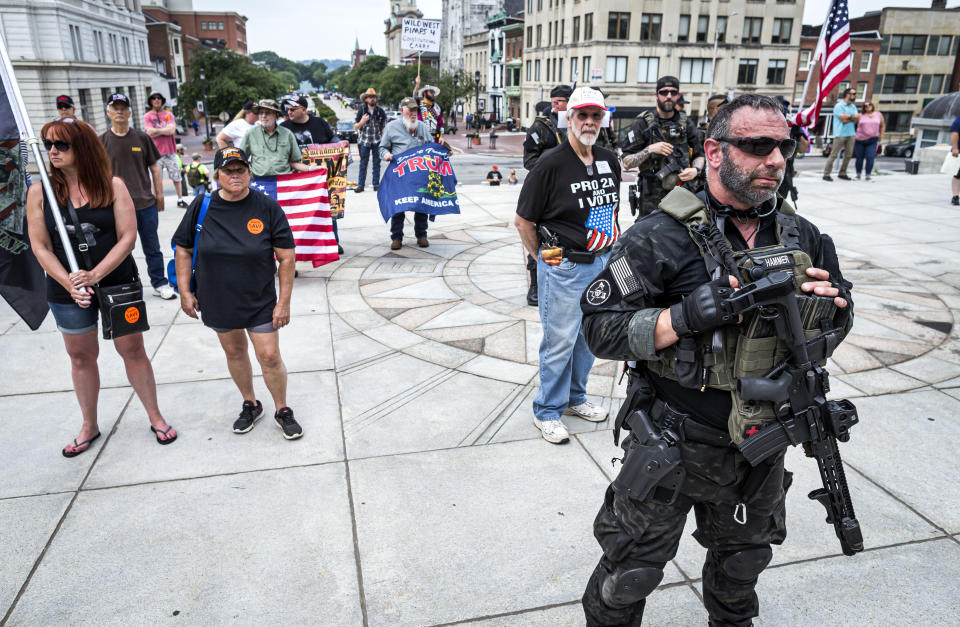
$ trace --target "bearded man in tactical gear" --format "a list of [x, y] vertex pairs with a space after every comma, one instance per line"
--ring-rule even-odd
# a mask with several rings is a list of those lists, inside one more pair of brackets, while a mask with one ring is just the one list
[[657, 81], [656, 111], [646, 111], [636, 117], [621, 145], [623, 154], [622, 163], [624, 171], [639, 168], [638, 191], [640, 195], [639, 218], [654, 210], [661, 199], [677, 185], [692, 182], [704, 168], [703, 148], [695, 124], [684, 112], [676, 109], [680, 86], [678, 78], [665, 75]]
[[703, 598], [711, 626], [749, 626], [760, 611], [755, 588], [759, 575], [772, 559], [771, 544], [781, 544], [786, 535], [784, 501], [792, 474], [785, 470], [783, 449], [752, 467], [736, 446], [775, 416], [772, 402], [744, 403], [738, 396], [737, 378], [762, 376], [783, 358], [783, 345], [771, 323], [753, 310], [739, 317], [724, 314], [722, 302], [740, 287], [775, 269], [793, 273], [800, 288], [794, 295], [802, 312], [804, 334], [826, 336], [816, 360], [823, 363], [853, 325], [850, 284], [842, 279], [833, 241], [796, 213], [789, 201], [775, 196], [788, 158], [796, 148], [778, 102], [762, 95], [743, 95], [719, 110], [710, 124], [704, 153], [709, 166], [706, 188], [696, 194], [679, 187], [663, 198], [658, 211], [638, 221], [615, 245], [608, 264], [585, 291], [581, 303], [584, 335], [591, 352], [599, 358], [628, 362], [628, 392], [614, 427], [615, 442], [622, 428], [628, 429], [622, 470], [608, 489], [593, 531], [604, 553], [588, 582], [582, 601], [588, 625], [640, 625], [647, 596], [661, 583], [664, 565], [675, 556], [689, 509], [694, 508], [698, 528], [693, 537], [708, 551], [703, 569]]

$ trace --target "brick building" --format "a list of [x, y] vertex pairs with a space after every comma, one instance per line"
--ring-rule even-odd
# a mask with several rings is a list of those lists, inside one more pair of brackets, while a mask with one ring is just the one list
[[227, 49], [243, 55], [248, 55], [246, 27], [247, 17], [234, 12], [194, 11], [192, 0], [144, 0], [142, 8], [144, 15], [157, 21], [170, 23], [179, 27], [183, 38], [184, 57], [183, 70], [186, 80], [189, 67], [189, 59], [194, 50], [216, 48]]
[[[855, 102], [860, 105], [868, 101], [874, 102], [874, 84], [878, 66], [881, 43], [880, 35], [875, 30], [865, 32], [851, 32], [852, 67], [851, 74], [829, 93], [823, 104], [820, 117], [814, 129], [815, 134], [820, 135], [832, 136], [832, 125], [825, 125], [825, 119], [832, 114], [832, 108], [844, 92], [851, 86], [858, 91]], [[817, 84], [820, 74], [820, 67], [818, 62], [813, 69], [805, 100], [801, 103], [808, 78], [808, 69], [811, 58], [815, 51], [819, 38], [820, 26], [804, 26], [801, 39], [794, 91], [791, 101], [794, 105], [810, 106], [817, 96]]]

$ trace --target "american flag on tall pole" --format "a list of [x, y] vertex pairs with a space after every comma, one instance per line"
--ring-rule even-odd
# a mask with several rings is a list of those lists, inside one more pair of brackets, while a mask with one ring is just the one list
[[818, 92], [812, 104], [796, 114], [794, 123], [803, 127], [813, 126], [817, 122], [823, 101], [833, 88], [850, 74], [852, 67], [849, 22], [848, 0], [833, 0], [821, 32], [819, 40], [809, 68], [801, 107], [805, 100], [807, 88], [816, 62], [820, 63], [820, 71], [818, 81]]
[[327, 186], [327, 172], [326, 167], [311, 171], [260, 177], [255, 177], [251, 182], [251, 188], [265, 194], [278, 202], [283, 209], [294, 236], [296, 251], [295, 255], [296, 261], [311, 261], [315, 267], [339, 260], [337, 243], [334, 237]]

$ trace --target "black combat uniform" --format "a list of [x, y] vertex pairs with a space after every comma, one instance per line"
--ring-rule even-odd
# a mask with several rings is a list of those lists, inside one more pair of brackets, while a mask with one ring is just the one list
[[[739, 366], [740, 341], [755, 320], [746, 316], [740, 326], [722, 327], [724, 339], [720, 353], [710, 353], [711, 338], [700, 335], [659, 351], [654, 349], [654, 326], [659, 313], [710, 280], [708, 253], [702, 253], [690, 227], [677, 213], [699, 211], [704, 224], [717, 224], [716, 239], [727, 241], [739, 267], [748, 247], [730, 217], [717, 217], [733, 211], [712, 200], [709, 209], [706, 189], [695, 196], [681, 187], [665, 197], [659, 211], [647, 216], [625, 232], [612, 251], [609, 263], [585, 292], [582, 301], [584, 336], [592, 352], [599, 358], [631, 362], [627, 395], [615, 426], [615, 440], [622, 426], [632, 431], [623, 444], [626, 451], [621, 477], [635, 463], [648, 464], [642, 456], [631, 459], [631, 450], [639, 438], [638, 409], [647, 412], [653, 425], [662, 430], [669, 424], [678, 436], [679, 468], [639, 499], [614, 481], [594, 522], [594, 533], [604, 552], [582, 596], [587, 625], [640, 625], [646, 597], [659, 585], [664, 565], [675, 556], [690, 508], [694, 510], [698, 527], [693, 537], [708, 551], [703, 570], [703, 598], [712, 625], [748, 626], [759, 611], [755, 588], [758, 576], [772, 558], [771, 544], [781, 544], [786, 535], [784, 501], [792, 476], [784, 467], [782, 450], [754, 469], [732, 443], [736, 395], [728, 388], [720, 389], [721, 380], [738, 373], [724, 358]], [[849, 304], [844, 310], [836, 308], [831, 298], [797, 295], [828, 313], [810, 324], [830, 333], [835, 346], [852, 326], [852, 302], [840, 272], [832, 240], [796, 214], [788, 203], [777, 198], [758, 209], [762, 216], [751, 256], [767, 254], [765, 264], [784, 263], [784, 250], [805, 251], [809, 265], [827, 270]], [[769, 368], [775, 361], [775, 341], [763, 338], [768, 354], [752, 368]], [[727, 266], [712, 262], [714, 278]], [[681, 376], [681, 364], [695, 367], [688, 370]], [[750, 282], [740, 273], [741, 286]]]
[[[695, 124], [685, 113], [678, 111], [670, 118], [661, 118], [655, 111], [648, 111], [636, 117], [620, 146], [624, 155], [634, 154], [657, 142], [666, 141], [678, 148], [676, 154], [680, 165], [684, 168], [689, 167], [693, 160], [703, 156], [703, 144]], [[672, 186], [665, 188], [662, 182], [656, 175], [667, 163], [667, 158], [659, 155], [653, 155], [640, 167], [638, 185], [641, 198], [639, 216], [641, 217], [655, 210], [661, 199], [672, 190]]]
[[[784, 177], [778, 190], [778, 195], [784, 198], [790, 198], [793, 203], [796, 203], [798, 196], [798, 192], [794, 184], [796, 153], [786, 160]], [[807, 138], [801, 127], [791, 123], [789, 128], [790, 138], [798, 142], [798, 146], [800, 141]]]

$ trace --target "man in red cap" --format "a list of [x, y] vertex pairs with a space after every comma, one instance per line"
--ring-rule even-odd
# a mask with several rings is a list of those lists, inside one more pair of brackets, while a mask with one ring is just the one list
[[586, 384], [594, 359], [582, 333], [580, 303], [581, 295], [606, 262], [610, 249], [619, 236], [618, 215], [621, 168], [616, 154], [608, 149], [595, 146], [606, 111], [603, 95], [596, 89], [581, 86], [571, 94], [565, 114], [568, 121], [568, 141], [543, 154], [525, 180], [519, 198], [515, 223], [527, 252], [538, 261], [538, 304], [543, 333], [539, 351], [540, 386], [533, 403], [534, 422], [548, 442], [561, 443], [570, 438], [561, 417], [564, 413], [597, 423], [606, 419], [607, 411], [586, 398]]
[[59, 117], [54, 119], [71, 118], [75, 118], [75, 107], [74, 102], [69, 95], [61, 95], [56, 98], [56, 106]]
[[498, 170], [498, 166], [494, 164], [491, 171], [487, 175], [486, 179], [490, 186], [500, 186], [502, 178], [502, 174]]

